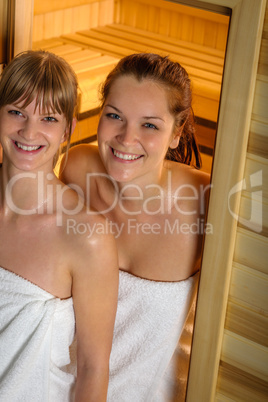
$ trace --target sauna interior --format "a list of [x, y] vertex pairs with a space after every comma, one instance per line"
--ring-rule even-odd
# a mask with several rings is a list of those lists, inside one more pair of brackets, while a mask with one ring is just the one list
[[[220, 188], [211, 195], [210, 208], [216, 230], [205, 246], [205, 254], [203, 262], [188, 390], [186, 402], [263, 402], [268, 400], [268, 267], [267, 263], [268, 237], [268, 190], [267, 186], [268, 164], [268, 124], [267, 105], [268, 83], [268, 3], [264, 0], [191, 0], [187, 1], [145, 0], [14, 0], [17, 9], [14, 54], [30, 48], [40, 48], [47, 49], [60, 55], [70, 62], [77, 73], [81, 90], [79, 116], [79, 122], [72, 139], [72, 143], [95, 141], [98, 121], [98, 86], [118, 59], [127, 54], [140, 51], [153, 51], [163, 54], [168, 54], [187, 68], [193, 84], [194, 107], [197, 123], [197, 134], [202, 154], [203, 168], [210, 172], [217, 129], [216, 154], [213, 164], [213, 176], [217, 178]], [[241, 178], [248, 184], [237, 199], [238, 222], [232, 222], [226, 206], [226, 195], [232, 186]], [[227, 15], [186, 6], [185, 3], [198, 4], [220, 4], [232, 9], [231, 18]], [[257, 210], [262, 212], [261, 230], [257, 231], [242, 224], [250, 219], [254, 224], [259, 214], [252, 214], [252, 199]], [[250, 187], [251, 176], [258, 172], [262, 173], [262, 185]], [[222, 123], [221, 114], [224, 106], [225, 116], [233, 114], [227, 125]], [[221, 83], [226, 83], [227, 101], [221, 94]], [[238, 104], [245, 103], [251, 96], [252, 102], [249, 107], [240, 109]], [[243, 126], [245, 133], [241, 134], [240, 121], [249, 120]], [[245, 93], [242, 84], [236, 85], [240, 81], [251, 88]], [[257, 196], [256, 190], [261, 192], [261, 198]], [[220, 125], [218, 119], [219, 105], [220, 110]], [[227, 61], [225, 55], [227, 37]], [[6, 46], [3, 38], [1, 48]], [[229, 46], [231, 36], [234, 42]]]
[[99, 110], [98, 88], [107, 74], [120, 58], [128, 54], [138, 52], [153, 52], [166, 55], [179, 62], [186, 68], [192, 80], [193, 92], [193, 105], [197, 123], [197, 134], [203, 158], [203, 169], [210, 172], [215, 138], [228, 29], [229, 16], [210, 12], [167, 1], [151, 0], [132, 1], [126, 0], [87, 0], [49, 1], [34, 0], [32, 43], [32, 49], [46, 49], [63, 57], [72, 65], [78, 77], [80, 89], [79, 122], [72, 138], [72, 144], [95, 141]]

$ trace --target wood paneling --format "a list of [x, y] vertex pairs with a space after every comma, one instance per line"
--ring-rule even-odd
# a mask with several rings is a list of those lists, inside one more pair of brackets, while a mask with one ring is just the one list
[[[229, 295], [221, 357], [217, 388], [217, 394], [219, 400], [252, 401], [266, 401], [268, 397], [268, 261], [268, 187], [267, 179], [268, 169], [268, 111], [267, 107], [268, 95], [268, 59], [267, 55], [268, 5], [266, 5], [266, 15], [263, 30], [256, 82], [246, 161], [244, 175], [246, 188], [242, 193], [239, 215], [240, 222], [237, 230]], [[248, 225], [250, 221], [256, 224], [261, 230], [256, 230]]]
[[45, 0], [47, 1], [39, 0], [34, 0], [34, 15], [43, 14], [50, 12], [61, 10], [69, 8], [74, 8], [78, 6], [85, 5], [98, 2], [107, 1], [105, 0]]
[[[255, 402], [255, 397], [262, 394], [258, 388], [260, 384], [267, 388], [267, 347], [264, 341], [265, 332], [256, 336], [259, 321], [259, 330], [265, 324], [267, 307], [267, 258], [266, 254], [267, 244], [263, 236], [250, 230], [237, 227], [240, 202], [244, 177], [247, 191], [250, 186], [248, 180], [251, 174], [256, 174], [255, 168], [266, 171], [264, 159], [252, 157], [247, 167], [248, 171], [244, 174], [245, 161], [250, 156], [247, 152], [247, 144], [251, 120], [263, 21], [266, 1], [258, 0], [228, 0], [228, 4], [232, 9], [232, 13], [222, 91], [212, 178], [213, 187], [211, 191], [208, 215], [208, 221], [213, 223], [213, 236], [207, 236], [205, 241], [198, 299], [187, 395], [187, 402], [200, 402], [249, 400]], [[244, 392], [237, 398], [241, 373], [247, 378], [251, 379], [250, 393]], [[222, 378], [219, 371], [220, 362], [227, 362], [234, 372], [232, 379], [226, 376]], [[255, 110], [257, 124], [264, 122], [262, 112]], [[233, 196], [231, 212], [228, 200], [230, 191], [238, 190]], [[254, 326], [247, 337], [247, 327], [254, 318]], [[228, 330], [225, 322], [227, 306], [229, 305]], [[209, 3], [227, 5], [227, 1], [210, 1]], [[243, 312], [243, 317], [234, 325], [236, 316]], [[239, 262], [233, 262], [234, 247]], [[228, 290], [232, 291], [231, 297]]]
[[40, 41], [44, 39], [55, 38], [63, 34], [73, 33], [79, 30], [87, 29], [112, 23], [114, 19], [114, 0], [100, 0], [88, 1], [78, 0], [80, 1], [71, 0], [67, 2], [58, 0], [58, 1], [41, 2], [35, 3], [35, 11], [33, 21], [33, 42]]
[[226, 363], [221, 362], [219, 373], [219, 383], [218, 392], [216, 398], [216, 402], [226, 402], [230, 401], [241, 402], [266, 402], [268, 393], [268, 384], [264, 381], [257, 377], [247, 373]]
[[226, 16], [178, 4], [166, 1], [141, 0], [139, 1], [120, 0], [120, 23], [133, 27], [164, 35], [205, 46], [216, 48], [221, 50], [225, 50], [228, 28], [228, 17]]

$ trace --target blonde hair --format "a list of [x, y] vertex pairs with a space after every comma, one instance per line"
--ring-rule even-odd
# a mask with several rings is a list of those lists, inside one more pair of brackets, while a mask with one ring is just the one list
[[76, 76], [70, 65], [63, 59], [56, 55], [46, 51], [31, 51], [23, 52], [16, 56], [4, 69], [1, 76], [0, 87], [0, 108], [8, 104], [15, 104], [19, 102], [23, 102], [23, 107], [27, 107], [36, 98], [36, 103], [35, 108], [39, 107], [40, 111], [47, 113], [49, 112], [63, 114], [66, 118], [68, 130], [67, 135], [67, 149], [69, 148], [73, 119], [77, 112], [78, 92], [78, 84]]

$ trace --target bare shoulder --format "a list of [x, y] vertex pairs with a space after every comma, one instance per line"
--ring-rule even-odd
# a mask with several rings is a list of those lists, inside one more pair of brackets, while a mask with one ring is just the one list
[[100, 159], [97, 146], [89, 144], [81, 144], [71, 148], [68, 153], [64, 155], [61, 163], [60, 174], [60, 180], [67, 184], [70, 183], [75, 183], [79, 184], [84, 178], [84, 174], [98, 171], [102, 171], [103, 169], [102, 163]]
[[97, 211], [89, 210], [84, 207], [76, 214], [64, 217], [63, 228], [64, 237], [69, 260], [71, 262], [70, 267], [73, 275], [78, 266], [80, 270], [84, 266], [90, 268], [92, 271], [104, 266], [109, 270], [113, 270], [118, 268], [116, 243], [113, 235], [110, 230], [109, 224], [105, 217], [99, 214]]
[[168, 168], [171, 172], [172, 176], [172, 182], [180, 185], [187, 186], [193, 186], [197, 188], [201, 186], [204, 187], [209, 186], [210, 182], [210, 175], [207, 173], [199, 170], [191, 166], [184, 164], [175, 162], [171, 162], [168, 166]]

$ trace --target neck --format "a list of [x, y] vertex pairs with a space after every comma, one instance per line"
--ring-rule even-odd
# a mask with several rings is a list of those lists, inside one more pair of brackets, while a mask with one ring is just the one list
[[50, 199], [52, 201], [53, 193], [52, 189], [57, 181], [57, 179], [53, 172], [47, 173], [40, 171], [20, 171], [14, 167], [9, 169], [7, 167], [4, 163], [0, 170], [1, 196], [1, 204], [6, 213], [27, 215], [35, 213], [40, 213], [44, 212]]
[[118, 183], [118, 202], [120, 203], [121, 209], [134, 213], [139, 213], [139, 211], [144, 211], [153, 214], [157, 212], [162, 212], [166, 210], [168, 206], [168, 199], [170, 198], [171, 186], [171, 180], [170, 173], [167, 169], [163, 169], [161, 176], [156, 178], [153, 182], [142, 182], [140, 179], [139, 182]]

